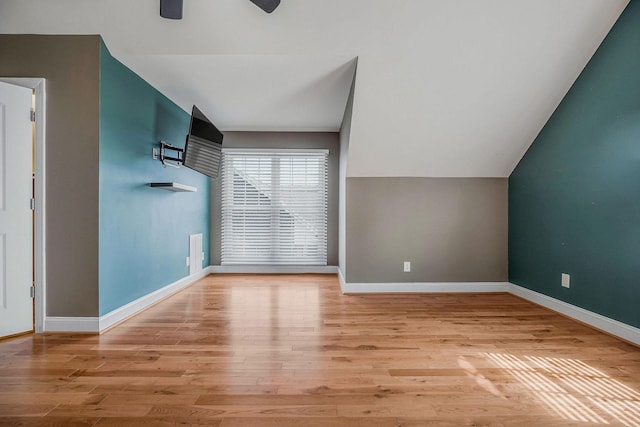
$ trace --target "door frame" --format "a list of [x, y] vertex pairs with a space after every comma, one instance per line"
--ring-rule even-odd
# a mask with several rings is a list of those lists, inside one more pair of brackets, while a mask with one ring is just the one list
[[35, 210], [34, 226], [35, 230], [34, 239], [35, 293], [35, 311], [34, 315], [35, 323], [35, 334], [44, 332], [44, 321], [46, 313], [46, 198], [46, 163], [45, 154], [46, 106], [46, 87], [44, 78], [8, 78], [0, 77], [0, 81], [7, 83], [32, 89], [35, 94], [35, 109], [36, 113], [35, 122]]

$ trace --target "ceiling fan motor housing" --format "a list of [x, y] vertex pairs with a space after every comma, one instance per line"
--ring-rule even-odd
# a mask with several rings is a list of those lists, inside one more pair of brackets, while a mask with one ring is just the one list
[[[183, 0], [160, 0], [160, 16], [167, 19], [181, 20], [183, 16]], [[267, 13], [273, 12], [280, 4], [280, 0], [249, 0]]]
[[179, 20], [183, 18], [183, 0], [160, 0], [160, 14], [163, 18]]
[[279, 5], [280, 4], [280, 0], [249, 0], [253, 3], [259, 7], [266, 12], [269, 13], [273, 12]]

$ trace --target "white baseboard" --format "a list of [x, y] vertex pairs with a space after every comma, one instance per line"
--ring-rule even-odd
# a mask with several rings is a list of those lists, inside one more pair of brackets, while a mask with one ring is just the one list
[[480, 293], [503, 292], [508, 292], [509, 282], [445, 282], [441, 283], [435, 282], [415, 282], [383, 283], [344, 283], [341, 276], [341, 282], [342, 292], [346, 294], [367, 293]]
[[512, 294], [562, 314], [598, 329], [640, 346], [640, 329], [584, 309], [565, 302], [531, 290], [514, 284], [510, 282], [508, 291]]
[[93, 333], [97, 333], [99, 330], [99, 317], [68, 317], [46, 316], [44, 322], [43, 332], [70, 332]]
[[211, 273], [255, 274], [335, 274], [339, 271], [337, 266], [268, 266], [254, 265], [250, 266], [234, 265], [224, 265], [226, 266], [214, 265], [216, 266], [209, 266]]
[[131, 302], [100, 317], [45, 317], [44, 332], [84, 332], [99, 333], [119, 323], [188, 286], [198, 280], [210, 274], [210, 267], [207, 267], [199, 272], [181, 279], [164, 287]]

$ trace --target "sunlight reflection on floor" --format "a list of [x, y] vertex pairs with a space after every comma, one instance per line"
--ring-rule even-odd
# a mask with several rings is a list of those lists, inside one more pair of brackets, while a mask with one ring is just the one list
[[640, 393], [580, 360], [549, 357], [527, 356], [522, 357], [501, 353], [482, 353], [500, 368], [507, 369], [510, 374], [531, 391], [557, 415], [566, 420], [607, 424], [611, 422], [620, 423], [630, 427], [640, 425]]

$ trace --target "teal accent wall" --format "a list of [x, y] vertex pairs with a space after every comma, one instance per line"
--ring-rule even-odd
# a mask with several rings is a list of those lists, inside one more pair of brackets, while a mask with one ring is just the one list
[[[509, 280], [516, 284], [636, 327], [640, 327], [640, 1], [632, 0], [510, 177], [509, 182]], [[567, 289], [560, 286], [562, 272], [571, 274], [571, 287]]]
[[[100, 55], [99, 240], [99, 314], [103, 315], [143, 296], [187, 276], [188, 272], [185, 261], [188, 255], [190, 234], [203, 233], [205, 254], [204, 266], [209, 266], [210, 206], [210, 178], [186, 168], [163, 168], [160, 162], [151, 158], [152, 149], [161, 139], [175, 146], [183, 147], [189, 124], [189, 115], [133, 72], [110, 55], [103, 42]], [[197, 187], [197, 193], [176, 193], [149, 187], [147, 183], [172, 181]]]

